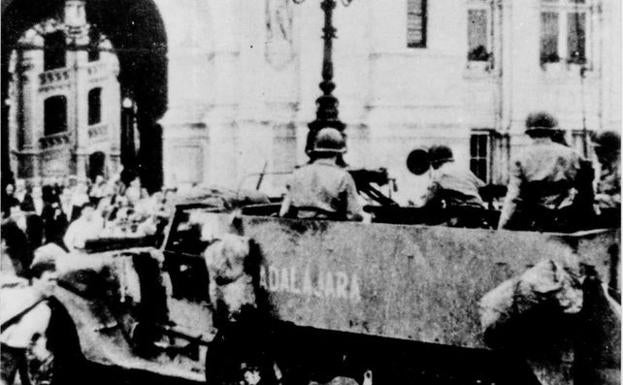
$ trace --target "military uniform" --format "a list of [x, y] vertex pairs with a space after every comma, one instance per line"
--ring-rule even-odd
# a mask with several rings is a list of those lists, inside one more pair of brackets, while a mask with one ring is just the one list
[[595, 139], [595, 153], [599, 161], [601, 168], [595, 187], [595, 208], [597, 215], [597, 227], [620, 227], [621, 201], [621, 186], [620, 181], [621, 177], [620, 164], [620, 136], [618, 132], [610, 131], [606, 131], [599, 134]]
[[598, 227], [619, 227], [621, 216], [621, 187], [620, 182], [621, 178], [620, 165], [620, 159], [610, 164], [603, 164], [595, 190], [595, 205], [597, 216], [597, 223]]
[[484, 187], [484, 182], [474, 175], [471, 171], [462, 169], [454, 161], [445, 163], [432, 172], [432, 183], [431, 187], [432, 195], [444, 201], [446, 208], [455, 207], [471, 207], [484, 209], [485, 206], [479, 194], [479, 188]]
[[308, 152], [311, 162], [295, 171], [287, 185], [287, 192], [280, 211], [280, 215], [301, 218], [324, 218], [338, 220], [364, 220], [363, 210], [358, 200], [356, 185], [353, 178], [342, 166], [341, 156], [346, 152], [346, 143], [343, 134], [335, 128], [325, 127], [318, 131], [314, 139], [313, 147]]
[[578, 176], [581, 170], [581, 156], [573, 150], [560, 144], [552, 142], [551, 138], [543, 137], [534, 139], [534, 143], [523, 152], [511, 165], [510, 180], [499, 223], [499, 228], [519, 230], [550, 231], [574, 231], [577, 227], [574, 211], [576, 207], [575, 199], [578, 192]]
[[304, 166], [294, 172], [287, 186], [288, 191], [284, 203], [290, 207], [288, 215], [303, 218], [322, 218], [360, 220], [363, 213], [358, 197], [356, 186], [352, 176], [343, 168], [336, 165], [334, 161], [327, 159], [318, 159], [312, 163]]
[[473, 228], [486, 226], [484, 215], [485, 206], [478, 190], [486, 184], [469, 170], [455, 162], [453, 153], [450, 147], [443, 145], [434, 145], [428, 149], [428, 159], [432, 167], [431, 178], [425, 205], [430, 211], [431, 215], [426, 222], [430, 224], [444, 224], [448, 226]]

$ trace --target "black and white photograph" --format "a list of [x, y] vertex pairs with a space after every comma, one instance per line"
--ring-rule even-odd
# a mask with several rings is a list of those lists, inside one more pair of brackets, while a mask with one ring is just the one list
[[1, 121], [0, 176], [0, 385], [621, 385], [621, 171], [623, 10], [621, 0], [0, 0]]

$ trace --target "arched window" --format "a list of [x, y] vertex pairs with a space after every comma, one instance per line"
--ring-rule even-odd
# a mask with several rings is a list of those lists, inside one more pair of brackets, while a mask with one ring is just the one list
[[101, 122], [101, 96], [102, 88], [94, 88], [89, 91], [88, 96], [88, 124], [91, 125], [97, 124]]
[[58, 31], [46, 35], [44, 39], [44, 71], [65, 67], [66, 63], [66, 48], [65, 35], [62, 31]]
[[44, 102], [44, 134], [45, 136], [57, 134], [67, 130], [67, 101], [65, 96], [55, 96], [47, 98]]

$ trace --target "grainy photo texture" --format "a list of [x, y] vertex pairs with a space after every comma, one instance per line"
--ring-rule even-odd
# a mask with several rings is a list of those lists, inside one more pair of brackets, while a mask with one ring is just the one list
[[125, 385], [144, 384], [275, 385], [528, 385], [621, 385], [620, 153], [622, 61], [621, 1], [610, 0], [1, 0], [1, 124], [0, 385]]

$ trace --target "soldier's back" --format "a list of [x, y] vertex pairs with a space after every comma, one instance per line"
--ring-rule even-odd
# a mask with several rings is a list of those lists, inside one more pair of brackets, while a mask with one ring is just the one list
[[294, 172], [288, 184], [288, 200], [295, 213], [294, 215], [300, 218], [332, 218], [338, 220], [348, 219], [353, 220], [361, 220], [361, 207], [357, 199], [357, 191], [355, 183], [348, 171], [328, 159], [318, 159], [314, 163], [303, 166]]
[[299, 207], [317, 208], [329, 212], [335, 212], [339, 208], [341, 195], [345, 188], [345, 184], [350, 176], [344, 169], [332, 164], [320, 160], [308, 165], [303, 166], [294, 172], [289, 184], [289, 188], [292, 200], [294, 206]]
[[524, 150], [519, 156], [516, 161], [522, 173], [522, 177], [529, 182], [570, 182], [574, 181], [580, 168], [580, 163], [581, 157], [577, 152], [570, 148], [560, 144], [546, 141], [542, 142], [536, 141], [535, 143]]

